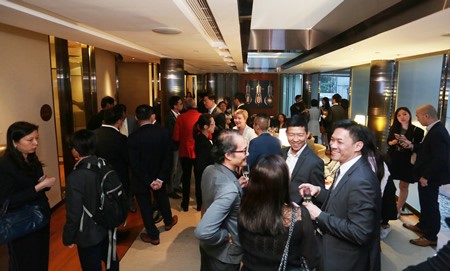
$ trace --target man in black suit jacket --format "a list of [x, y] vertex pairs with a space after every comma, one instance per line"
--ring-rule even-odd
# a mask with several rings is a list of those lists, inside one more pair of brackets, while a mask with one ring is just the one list
[[203, 101], [206, 108], [207, 109], [209, 114], [210, 114], [214, 117], [215, 123], [215, 131], [213, 135], [213, 141], [215, 141], [222, 130], [224, 130], [226, 126], [226, 119], [225, 115], [220, 109], [217, 105], [217, 97], [212, 94], [208, 94], [204, 97]]
[[102, 124], [104, 118], [104, 114], [105, 110], [109, 109], [113, 107], [114, 107], [115, 102], [114, 98], [109, 96], [106, 96], [102, 98], [101, 103], [101, 107], [102, 109], [90, 119], [87, 125], [87, 129], [92, 130], [99, 128]]
[[152, 217], [153, 211], [153, 207], [151, 203], [151, 195], [153, 192], [153, 198], [157, 203], [160, 211], [163, 217], [166, 231], [170, 230], [178, 221], [178, 216], [172, 216], [170, 204], [165, 188], [165, 182], [169, 181], [170, 168], [171, 164], [172, 154], [170, 135], [168, 130], [156, 125], [152, 125], [155, 119], [155, 115], [152, 107], [144, 104], [136, 107], [136, 117], [141, 127], [128, 137], [128, 145], [131, 167], [135, 184], [135, 193], [138, 204], [140, 208], [142, 218], [147, 232], [140, 235], [141, 240], [156, 245], [160, 244], [159, 235], [159, 231], [156, 226]]
[[404, 227], [417, 232], [424, 236], [409, 241], [410, 243], [420, 246], [435, 246], [437, 243], [437, 235], [440, 230], [440, 215], [438, 199], [439, 190], [439, 186], [449, 183], [449, 178], [450, 139], [449, 134], [443, 123], [439, 121], [435, 108], [431, 105], [427, 104], [420, 107], [416, 110], [416, 116], [421, 125], [426, 126], [428, 132], [420, 144], [415, 145], [408, 141], [401, 142], [405, 148], [412, 148], [417, 154], [417, 158], [414, 167], [414, 175], [418, 182], [418, 188], [421, 211], [419, 222], [415, 225], [404, 224]]
[[114, 106], [114, 107], [104, 111], [104, 120], [102, 126], [94, 131], [97, 137], [96, 151], [96, 155], [106, 159], [117, 173], [123, 185], [129, 199], [131, 199], [131, 192], [129, 174], [129, 164], [127, 144], [127, 137], [119, 131], [123, 121], [123, 109], [119, 106]]
[[[178, 145], [172, 140], [171, 141], [173, 153], [172, 157], [173, 157], [171, 170], [170, 177], [170, 182], [167, 188], [167, 192], [169, 197], [176, 199], [182, 198], [176, 193], [175, 189], [178, 189], [180, 185], [182, 173], [182, 169], [179, 157]], [[169, 105], [170, 109], [167, 115], [166, 120], [166, 128], [169, 129], [169, 134], [171, 138], [173, 137], [173, 133], [177, 117], [178, 117], [183, 109], [183, 101], [181, 97], [177, 96], [172, 96], [169, 100]]]
[[309, 183], [323, 188], [325, 184], [324, 177], [324, 161], [316, 155], [313, 151], [309, 149], [306, 143], [309, 133], [307, 123], [305, 119], [299, 115], [294, 115], [287, 124], [286, 134], [290, 147], [283, 148], [281, 152], [287, 163], [291, 174], [290, 193], [291, 201], [298, 203], [300, 203], [301, 199], [298, 192], [299, 185], [303, 183]]
[[[252, 120], [251, 115], [248, 104], [246, 104], [246, 101], [244, 93], [240, 92], [237, 92], [234, 97], [233, 103], [235, 106], [236, 110], [241, 109], [246, 110], [248, 114], [249, 117], [247, 119], [247, 125], [250, 127], [252, 127]], [[233, 117], [232, 120], [233, 122]], [[233, 125], [234, 127], [234, 122]]]
[[[310, 202], [302, 202], [308, 210], [312, 219], [316, 222], [322, 255], [321, 270], [335, 270], [350, 271], [361, 270], [380, 271], [380, 239], [381, 195], [380, 183], [377, 177], [368, 161], [368, 157], [375, 157], [377, 162], [381, 162], [377, 152], [371, 131], [367, 128], [349, 120], [344, 120], [337, 123], [330, 142], [331, 150], [331, 159], [341, 162], [334, 181], [329, 190], [324, 189], [310, 184], [302, 184], [299, 188], [300, 194], [304, 196], [308, 189], [313, 198], [322, 203], [321, 209]], [[379, 175], [383, 175], [384, 167], [376, 166]]]

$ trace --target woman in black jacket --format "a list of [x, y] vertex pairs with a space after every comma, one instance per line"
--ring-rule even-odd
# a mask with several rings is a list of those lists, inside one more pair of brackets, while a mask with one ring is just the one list
[[[28, 204], [39, 205], [46, 216], [50, 217], [50, 207], [45, 193], [57, 180], [53, 177], [46, 177], [43, 172], [42, 165], [36, 154], [39, 139], [38, 126], [30, 123], [21, 121], [12, 124], [7, 131], [7, 147], [3, 156], [0, 162], [0, 205], [5, 199], [10, 201], [8, 211], [13, 211]], [[9, 270], [29, 270], [44, 271], [48, 270], [49, 250], [50, 224], [35, 232], [26, 235], [8, 243], [9, 255]]]
[[213, 144], [211, 140], [211, 134], [214, 133], [215, 126], [215, 122], [214, 117], [210, 114], [205, 113], [200, 116], [194, 127], [195, 151], [196, 156], [194, 164], [194, 170], [196, 186], [195, 185], [197, 207], [197, 211], [201, 211], [202, 201], [201, 180], [204, 169], [209, 165], [214, 163], [213, 159], [211, 155], [211, 151]]
[[[67, 178], [66, 187], [66, 221], [63, 232], [63, 241], [64, 245], [72, 248], [75, 243], [78, 249], [78, 253], [82, 269], [92, 271], [102, 271], [102, 261], [107, 262], [109, 240], [107, 230], [93, 221], [83, 210], [83, 205], [91, 212], [98, 207], [97, 180], [97, 175], [95, 171], [87, 169], [83, 164], [87, 163], [98, 164], [98, 158], [94, 155], [95, 151], [96, 136], [92, 131], [86, 130], [79, 130], [72, 135], [70, 142], [72, 150], [72, 154], [77, 162], [74, 167], [74, 171], [71, 172]], [[119, 270], [119, 261], [116, 254], [116, 259], [111, 259], [111, 265], [109, 270]]]

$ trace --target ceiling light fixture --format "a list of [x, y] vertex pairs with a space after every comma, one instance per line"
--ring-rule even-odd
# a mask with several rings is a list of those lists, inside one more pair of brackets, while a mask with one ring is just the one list
[[168, 35], [176, 34], [180, 34], [182, 31], [179, 29], [171, 27], [160, 27], [158, 28], [152, 29], [153, 32], [161, 34], [170, 34]]

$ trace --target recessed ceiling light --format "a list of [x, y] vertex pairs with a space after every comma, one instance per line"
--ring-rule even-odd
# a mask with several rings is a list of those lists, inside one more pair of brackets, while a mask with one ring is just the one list
[[450, 33], [445, 33], [440, 36], [444, 37], [450, 37]]
[[161, 34], [178, 34], [182, 32], [181, 30], [176, 28], [170, 27], [160, 27], [158, 28], [152, 29], [153, 32]]

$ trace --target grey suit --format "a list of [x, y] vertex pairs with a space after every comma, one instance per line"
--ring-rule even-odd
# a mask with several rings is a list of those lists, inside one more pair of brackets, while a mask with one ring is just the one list
[[[195, 230], [195, 235], [200, 241], [200, 247], [208, 256], [226, 264], [237, 265], [238, 269], [242, 256], [242, 249], [239, 242], [237, 225], [242, 191], [235, 174], [231, 170], [224, 166], [216, 163], [207, 167], [202, 176], [202, 193], [203, 201], [206, 211]], [[232, 244], [228, 240], [231, 235]]]
[[[316, 186], [321, 186], [319, 187], [324, 188], [325, 181], [324, 176], [324, 161], [320, 158], [312, 151], [306, 146], [298, 158], [294, 169], [291, 175], [290, 188], [289, 187], [291, 201], [299, 203], [301, 199], [298, 190], [299, 185], [303, 183], [310, 183]], [[286, 147], [282, 149], [282, 154], [285, 160], [287, 159], [287, 154], [290, 148], [291, 147]]]
[[328, 190], [322, 189], [316, 199], [323, 203], [321, 213], [316, 220], [318, 227], [323, 234], [320, 244], [322, 247], [322, 266], [321, 270], [339, 270], [343, 271], [347, 270], [351, 271], [360, 270], [380, 271], [380, 252], [379, 223], [381, 215], [381, 194], [379, 182], [375, 174], [372, 170], [366, 158], [361, 157], [345, 174], [334, 189]]

